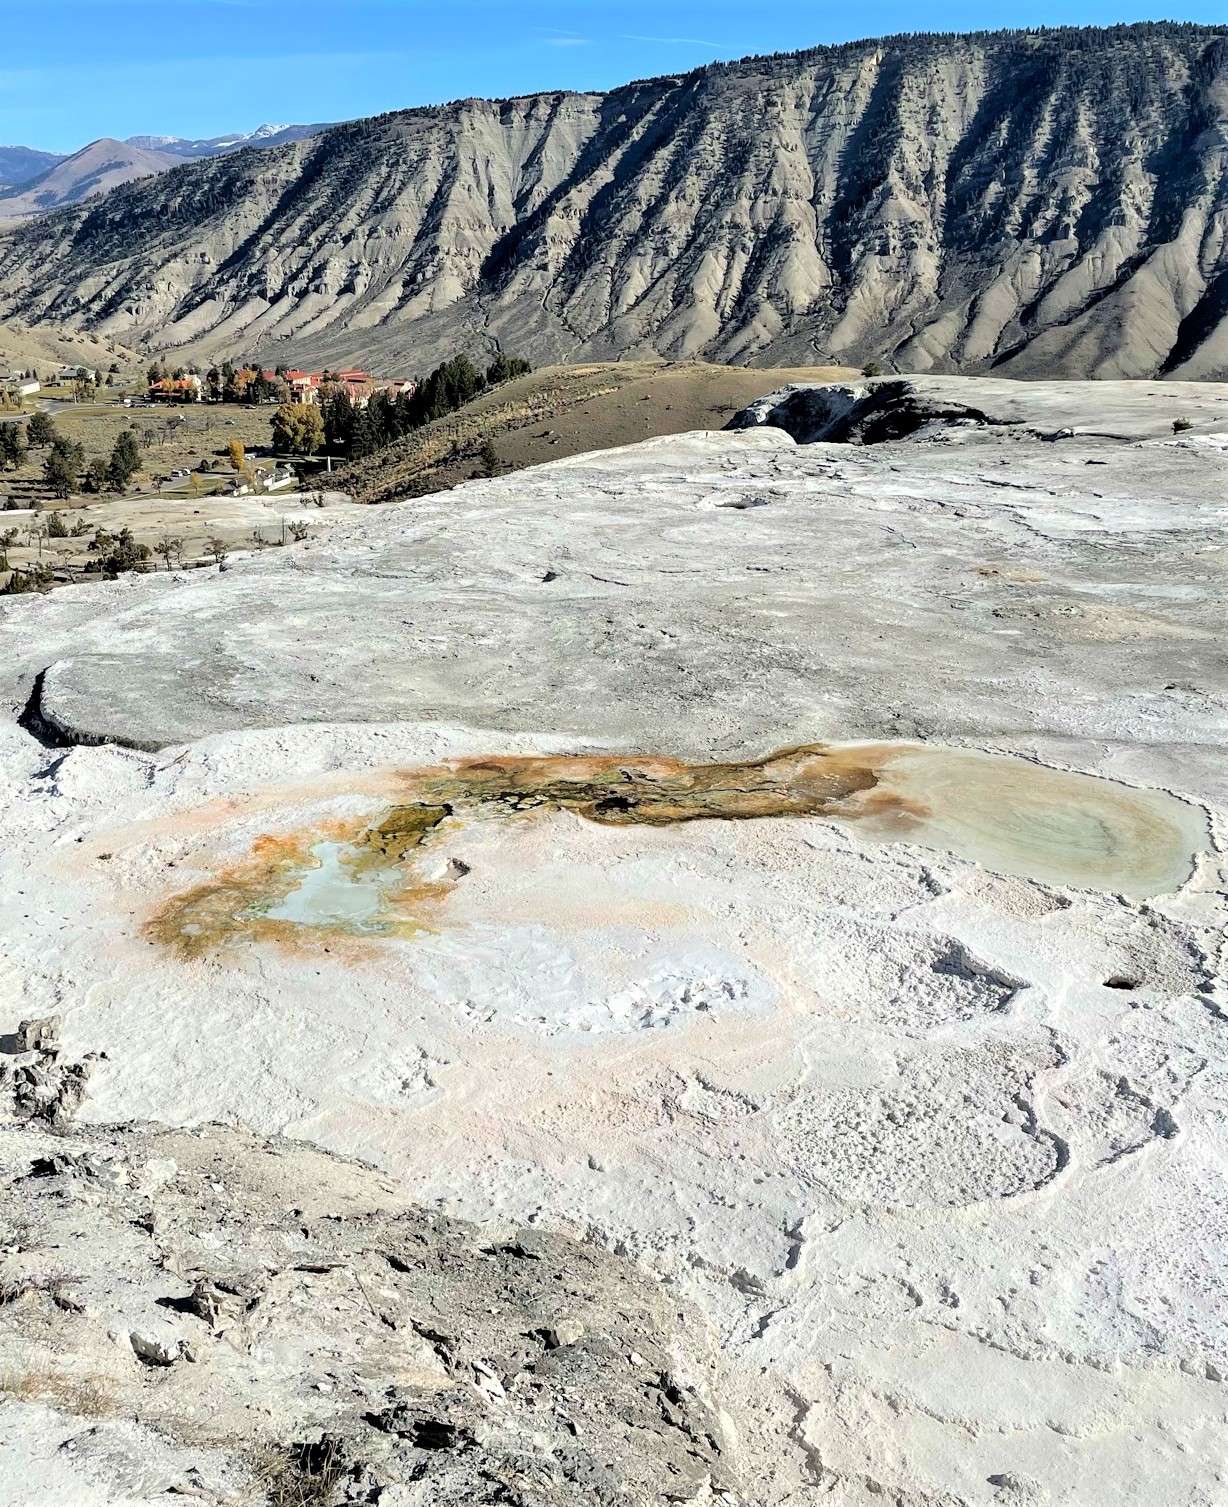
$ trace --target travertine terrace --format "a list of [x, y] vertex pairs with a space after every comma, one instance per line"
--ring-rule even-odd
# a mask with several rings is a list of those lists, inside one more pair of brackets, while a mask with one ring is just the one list
[[[1228, 1355], [1223, 822], [1227, 801], [1223, 640], [1228, 398], [1195, 384], [1036, 384], [935, 379], [766, 399], [729, 431], [658, 440], [360, 513], [286, 551], [7, 603], [0, 611], [0, 987], [5, 1029], [60, 1016], [59, 1057], [29, 1034], [4, 1038], [26, 1127], [4, 1130], [5, 1221], [0, 1367], [23, 1381], [0, 1442], [0, 1482], [22, 1481], [42, 1507], [75, 1471], [84, 1502], [242, 1499], [305, 1442], [333, 1440], [345, 1464], [322, 1500], [912, 1504], [1214, 1504], [1224, 1501]], [[448, 1279], [441, 1322], [402, 1252], [408, 1230]], [[265, 1409], [194, 1412], [228, 1383]], [[538, 1277], [570, 1266], [584, 1279], [552, 1305]]]

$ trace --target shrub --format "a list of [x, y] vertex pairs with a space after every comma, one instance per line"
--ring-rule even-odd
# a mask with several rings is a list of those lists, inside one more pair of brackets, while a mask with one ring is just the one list
[[53, 572], [49, 565], [33, 562], [23, 570], [14, 570], [7, 584], [0, 591], [0, 595], [16, 595], [40, 590], [52, 584]]
[[137, 570], [142, 571], [148, 569], [151, 553], [149, 547], [136, 541], [126, 526], [117, 536], [111, 537], [100, 531], [96, 537], [95, 547], [106, 551], [98, 563], [104, 576], [113, 579], [122, 573]]
[[493, 477], [498, 474], [500, 467], [500, 458], [491, 438], [487, 437], [479, 452], [479, 459], [483, 474], [488, 477]]
[[1193, 427], [1192, 422], [1187, 418], [1181, 417], [1173, 421], [1172, 429], [1175, 434], [1184, 432], [1189, 430]]

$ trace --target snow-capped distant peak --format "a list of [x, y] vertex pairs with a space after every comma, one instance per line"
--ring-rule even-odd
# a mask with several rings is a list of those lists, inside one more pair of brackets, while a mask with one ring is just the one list
[[227, 153], [249, 145], [256, 146], [268, 145], [310, 137], [325, 128], [321, 125], [302, 125], [266, 123], [249, 132], [234, 132], [208, 139], [193, 139], [170, 135], [140, 135], [126, 138], [127, 145], [148, 151], [161, 152], [180, 158], [198, 158]]

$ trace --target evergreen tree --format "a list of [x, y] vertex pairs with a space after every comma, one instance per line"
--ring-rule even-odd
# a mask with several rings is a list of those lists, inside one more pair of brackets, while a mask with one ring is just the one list
[[331, 451], [345, 455], [350, 454], [358, 412], [347, 389], [333, 386], [325, 388], [321, 401], [321, 412], [326, 446]]
[[107, 481], [115, 491], [122, 491], [140, 470], [142, 465], [139, 447], [135, 437], [130, 430], [124, 430], [117, 439], [107, 467]]
[[63, 456], [78, 474], [85, 464], [85, 455], [83, 446], [78, 442], [74, 441], [62, 434], [57, 432], [51, 446], [52, 453]]
[[102, 457], [94, 457], [87, 466], [82, 482], [82, 490], [91, 493], [100, 493], [106, 488], [108, 476], [108, 464]]
[[0, 469], [7, 469], [19, 467], [25, 458], [27, 451], [26, 441], [19, 423], [0, 423]]
[[51, 416], [42, 411], [37, 411], [31, 417], [26, 426], [26, 438], [30, 446], [40, 448], [51, 444], [55, 441], [58, 432]]
[[98, 564], [104, 576], [113, 579], [123, 572], [134, 570], [147, 570], [152, 556], [151, 548], [134, 540], [129, 528], [125, 527], [113, 538], [100, 532], [96, 538], [96, 545], [105, 551]]
[[349, 453], [352, 458], [359, 459], [375, 453], [382, 446], [374, 418], [369, 404], [356, 408]]
[[530, 363], [522, 358], [509, 357], [501, 350], [487, 369], [486, 376], [487, 382], [493, 386], [530, 373], [532, 369]]
[[45, 483], [57, 498], [65, 499], [71, 496], [76, 487], [80, 467], [73, 464], [72, 457], [61, 450], [53, 449], [46, 458], [43, 475]]

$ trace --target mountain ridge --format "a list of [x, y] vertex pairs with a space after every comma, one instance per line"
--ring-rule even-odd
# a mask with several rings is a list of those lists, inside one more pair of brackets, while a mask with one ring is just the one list
[[101, 136], [70, 155], [53, 154], [22, 147], [0, 147], [0, 224], [28, 218], [98, 196], [123, 183], [164, 172], [185, 162], [234, 152], [250, 147], [261, 149], [308, 137], [326, 128], [322, 125], [260, 126], [253, 132], [200, 140], [173, 137], [133, 136], [122, 140]]
[[64, 158], [32, 179], [0, 192], [0, 224], [32, 217], [103, 194], [113, 187], [167, 170], [172, 163], [161, 154], [147, 151], [116, 139], [103, 137], [93, 141], [79, 151]]
[[334, 123], [292, 124], [275, 124], [265, 123], [249, 132], [238, 132], [200, 139], [185, 138], [176, 136], [138, 135], [124, 138], [128, 145], [161, 152], [186, 160], [190, 160], [240, 150], [247, 146], [264, 147], [301, 139], [320, 133]]
[[710, 66], [601, 93], [554, 91], [502, 100], [463, 100], [352, 121], [302, 141], [189, 164], [0, 235], [0, 315], [65, 322], [159, 349], [424, 366], [457, 347], [516, 349], [538, 362], [655, 355], [760, 364], [881, 361], [905, 370], [995, 370], [1014, 375], [1228, 375], [1228, 29], [1180, 23], [877, 39]]
[[0, 190], [15, 187], [41, 175], [63, 160], [64, 154], [49, 152], [20, 145], [0, 146]]

